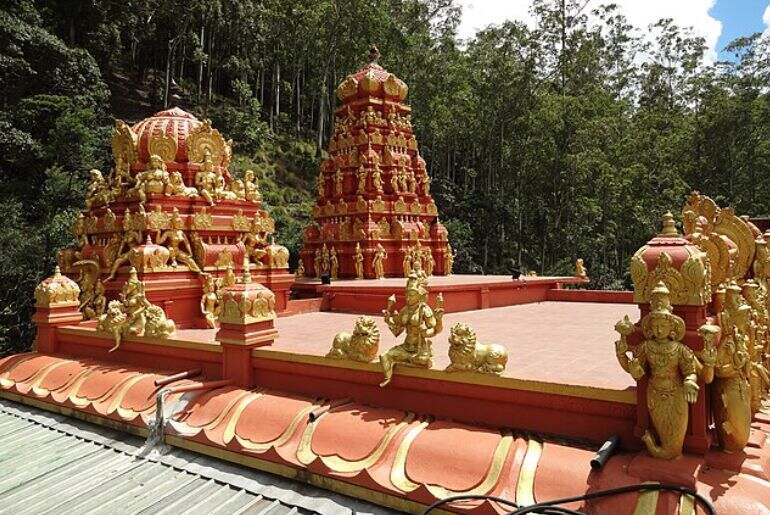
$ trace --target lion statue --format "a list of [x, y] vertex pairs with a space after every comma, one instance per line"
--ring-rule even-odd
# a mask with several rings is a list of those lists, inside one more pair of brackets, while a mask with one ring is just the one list
[[127, 329], [129, 325], [129, 319], [127, 314], [125, 313], [123, 303], [118, 300], [113, 300], [108, 303], [107, 308], [105, 313], [99, 316], [96, 330], [106, 332], [112, 334], [115, 342], [114, 347], [109, 352], [116, 350], [120, 345], [123, 334]]
[[166, 317], [165, 313], [161, 307], [156, 305], [150, 305], [145, 312], [146, 317], [145, 336], [160, 338], [166, 338], [175, 332], [176, 328], [174, 321]]
[[338, 359], [347, 359], [360, 362], [370, 362], [377, 356], [379, 344], [380, 334], [379, 330], [373, 318], [366, 316], [357, 318], [353, 333], [343, 332], [338, 333], [335, 337], [331, 349], [326, 357]]
[[448, 352], [451, 363], [445, 370], [450, 372], [467, 371], [500, 375], [505, 369], [507, 362], [507, 350], [504, 346], [497, 344], [485, 344], [477, 343], [476, 335], [472, 328], [465, 324], [457, 323], [451, 328], [449, 339], [450, 347]]

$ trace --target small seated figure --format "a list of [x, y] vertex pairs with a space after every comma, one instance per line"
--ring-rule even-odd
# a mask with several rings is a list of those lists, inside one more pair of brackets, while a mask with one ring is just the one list
[[201, 168], [196, 172], [195, 179], [195, 184], [198, 194], [204, 198], [210, 205], [214, 205], [214, 198], [217, 180], [217, 176], [214, 170], [214, 166], [210, 152], [206, 151], [205, 154], [204, 161], [201, 165]]
[[245, 191], [245, 200], [250, 201], [254, 203], [258, 203], [262, 200], [262, 196], [259, 190], [258, 183], [255, 174], [252, 170], [245, 170], [243, 182]]
[[147, 202], [147, 194], [162, 194], [167, 193], [167, 187], [169, 184], [169, 176], [165, 164], [160, 156], [153, 154], [150, 157], [144, 171], [140, 172], [136, 177], [136, 181], [132, 191], [136, 193], [141, 203]]
[[505, 370], [508, 357], [507, 349], [503, 346], [498, 344], [487, 344], [477, 343], [476, 335], [473, 329], [466, 324], [458, 323], [450, 329], [449, 345], [449, 355], [451, 363], [445, 370], [449, 372], [465, 371], [499, 375]]
[[432, 343], [430, 339], [440, 333], [443, 329], [443, 297], [440, 293], [436, 299], [436, 306], [432, 309], [427, 303], [427, 280], [424, 275], [413, 272], [407, 280], [405, 296], [407, 304], [400, 310], [395, 309], [395, 295], [389, 296], [387, 308], [383, 312], [384, 320], [395, 337], [406, 333], [405, 342], [390, 349], [384, 354], [380, 356], [380, 362], [386, 379], [379, 386], [385, 386], [391, 381], [395, 365], [400, 364], [413, 367], [428, 368], [432, 367]]
[[584, 260], [581, 258], [577, 258], [575, 265], [575, 277], [583, 279], [587, 279], [588, 277], [587, 271], [584, 264]]
[[95, 168], [89, 171], [90, 177], [90, 181], [86, 195], [86, 208], [90, 209], [94, 206], [103, 204], [107, 204], [110, 200], [110, 191], [107, 182], [103, 177], [101, 172]]
[[343, 332], [338, 333], [334, 338], [331, 350], [327, 353], [326, 357], [338, 359], [347, 359], [355, 361], [367, 363], [372, 361], [377, 355], [379, 345], [380, 333], [375, 321], [371, 317], [363, 316], [357, 319], [355, 324], [353, 333]]

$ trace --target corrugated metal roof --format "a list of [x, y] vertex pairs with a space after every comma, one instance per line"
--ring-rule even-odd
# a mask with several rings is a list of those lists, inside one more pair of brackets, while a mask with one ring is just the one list
[[264, 514], [272, 515], [316, 513], [327, 514], [376, 513], [394, 513], [380, 507], [296, 482], [179, 449], [172, 449], [161, 457], [151, 458], [136, 456], [144, 442], [134, 436], [9, 401], [0, 398], [0, 514], [84, 514], [98, 513], [121, 514]]

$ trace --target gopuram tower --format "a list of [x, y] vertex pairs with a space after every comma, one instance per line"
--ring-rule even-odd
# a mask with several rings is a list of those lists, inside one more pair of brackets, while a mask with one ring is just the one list
[[256, 281], [271, 289], [275, 295], [276, 311], [285, 309], [293, 277], [288, 272], [288, 250], [273, 243], [274, 221], [262, 207], [261, 196], [253, 172], [247, 171], [241, 180], [230, 175], [231, 144], [211, 125], [178, 108], [172, 108], [158, 113], [131, 126], [117, 119], [112, 138], [114, 169], [106, 178], [97, 170], [92, 170], [84, 208], [74, 224], [77, 246], [59, 252], [60, 271], [77, 280], [80, 290], [79, 307], [86, 318], [99, 319], [117, 300], [126, 303], [125, 284], [141, 285], [142, 302], [156, 304], [180, 328], [214, 328], [219, 323], [221, 289], [234, 284], [247, 270]]
[[355, 278], [406, 277], [412, 269], [419, 267], [428, 274], [445, 275], [451, 273], [452, 255], [448, 245], [446, 228], [439, 222], [436, 204], [430, 194], [431, 180], [426, 169], [426, 163], [419, 154], [411, 122], [411, 108], [404, 103], [409, 88], [403, 81], [377, 64], [379, 53], [376, 47], [372, 47], [367, 65], [349, 76], [338, 86], [336, 93], [342, 104], [335, 112], [335, 127], [328, 146], [329, 156], [321, 165], [317, 180], [317, 201], [313, 213], [314, 223], [305, 229], [303, 247], [300, 257], [305, 277], [316, 277], [327, 272], [332, 278]]

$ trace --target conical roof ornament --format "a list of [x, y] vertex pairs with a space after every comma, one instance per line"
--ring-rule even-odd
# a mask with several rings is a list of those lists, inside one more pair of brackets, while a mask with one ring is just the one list
[[674, 218], [672, 213], [669, 211], [663, 215], [662, 220], [662, 228], [660, 236], [671, 237], [675, 237], [679, 236], [679, 234], [676, 227]]

